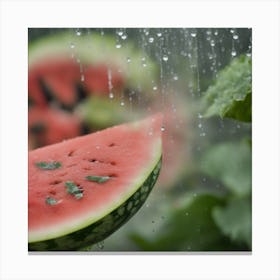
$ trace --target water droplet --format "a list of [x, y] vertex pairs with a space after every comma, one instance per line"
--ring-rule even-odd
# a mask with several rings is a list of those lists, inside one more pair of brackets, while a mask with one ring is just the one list
[[74, 43], [70, 43], [70, 48], [73, 49], [75, 48], [75, 44]]
[[165, 131], [165, 127], [163, 125], [161, 128], [161, 131]]
[[191, 36], [194, 37], [196, 37], [197, 33], [196, 35], [196, 32], [191, 32]]
[[85, 78], [83, 74], [81, 76], [81, 82], [84, 82]]
[[236, 56], [237, 52], [234, 50], [232, 50], [231, 54], [233, 57]]
[[100, 149], [100, 146], [96, 145], [96, 149]]
[[124, 40], [127, 38], [127, 35], [125, 34], [120, 37]]
[[214, 34], [216, 37], [218, 35], [218, 31], [215, 31]]
[[151, 136], [153, 135], [153, 131], [151, 129], [148, 134]]
[[116, 43], [116, 48], [118, 49], [122, 47], [122, 45], [118, 43], [117, 45]]
[[109, 98], [112, 99], [114, 98], [114, 95], [111, 91], [109, 94]]
[[198, 195], [195, 193], [194, 192], [193, 197], [196, 197]]
[[246, 56], [251, 57], [251, 53], [247, 53]]
[[148, 39], [149, 43], [153, 43], [154, 42], [154, 38], [152, 37], [151, 37]]
[[142, 63], [142, 66], [145, 67], [148, 65], [146, 63]]
[[77, 31], [76, 34], [77, 36], [81, 36], [81, 31]]
[[121, 36], [123, 35], [123, 31], [117, 31], [117, 33], [120, 37]]
[[230, 33], [234, 33], [234, 30], [232, 29], [231, 28]]
[[198, 125], [199, 128], [202, 128], [202, 124], [200, 122]]
[[203, 115], [199, 113], [198, 114], [198, 118], [201, 119], [203, 118]]
[[169, 56], [165, 55], [161, 58], [165, 61], [168, 61], [168, 57]]
[[233, 37], [234, 40], [236, 40], [240, 37], [236, 34], [234, 34]]
[[127, 57], [127, 63], [130, 63], [131, 62], [131, 58], [129, 57]]
[[161, 31], [160, 33], [159, 31], [157, 34], [158, 37], [161, 37], [162, 35]]
[[210, 43], [211, 46], [215, 46], [215, 41], [213, 40], [211, 40]]
[[121, 101], [120, 105], [123, 106], [125, 105], [124, 101]]
[[178, 80], [178, 76], [176, 74], [173, 78], [173, 80], [177, 81]]
[[206, 136], [206, 134], [207, 133], [203, 132], [201, 133], [200, 134], [201, 138], [202, 137]]
[[187, 216], [190, 214], [187, 212], [184, 214]]
[[104, 243], [102, 240], [101, 242], [97, 243], [98, 248], [102, 250], [104, 247]]
[[157, 86], [153, 86], [153, 90], [156, 91], [157, 90]]

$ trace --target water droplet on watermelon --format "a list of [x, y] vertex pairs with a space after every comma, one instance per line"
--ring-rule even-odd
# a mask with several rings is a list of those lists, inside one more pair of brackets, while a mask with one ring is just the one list
[[123, 106], [125, 105], [124, 101], [121, 101], [120, 105]]
[[163, 125], [161, 128], [161, 131], [165, 131], [165, 127]]
[[131, 58], [129, 57], [127, 57], [127, 63], [130, 63], [131, 62]]
[[84, 82], [85, 78], [83, 74], [81, 76], [81, 82]]
[[114, 98], [114, 94], [112, 93], [113, 92], [109, 93], [109, 98], [112, 99]]
[[70, 43], [70, 48], [73, 49], [75, 48], [75, 44], [74, 43]]
[[118, 43], [117, 45], [116, 43], [116, 48], [118, 49], [122, 47], [122, 45]]

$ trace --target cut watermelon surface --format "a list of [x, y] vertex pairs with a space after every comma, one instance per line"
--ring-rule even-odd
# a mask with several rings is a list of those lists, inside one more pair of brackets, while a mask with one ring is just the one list
[[79, 137], [56, 144], [37, 149], [29, 152], [28, 212], [28, 234], [29, 250], [50, 251], [57, 250], [61, 251], [74, 250], [96, 243], [104, 239], [116, 230], [137, 212], [146, 199], [156, 181], [159, 174], [161, 163], [161, 137], [162, 115], [156, 114], [144, 120], [132, 123], [117, 126], [84, 136]]

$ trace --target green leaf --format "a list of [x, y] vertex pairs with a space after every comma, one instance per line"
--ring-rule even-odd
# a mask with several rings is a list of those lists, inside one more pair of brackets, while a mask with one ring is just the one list
[[45, 200], [46, 204], [53, 205], [57, 204], [58, 202], [55, 198], [49, 197], [48, 196]]
[[81, 199], [83, 197], [83, 193], [81, 189], [73, 182], [72, 181], [69, 181], [65, 182], [65, 187], [66, 185], [67, 191], [68, 193], [75, 196], [76, 199]]
[[109, 180], [111, 178], [108, 176], [86, 176], [86, 179], [90, 181], [93, 181], [99, 183], [103, 183]]
[[51, 170], [56, 169], [61, 167], [61, 163], [60, 162], [56, 162], [54, 161], [52, 162], [37, 162], [35, 165], [39, 168], [45, 170]]
[[208, 150], [207, 150], [201, 160], [201, 168], [204, 173], [213, 178], [221, 181], [230, 191], [239, 196], [245, 196], [251, 193], [252, 175], [252, 159], [251, 148], [246, 141], [242, 141], [237, 143], [225, 143], [219, 144]]
[[212, 216], [212, 209], [217, 206], [223, 206], [224, 202], [224, 199], [213, 194], [199, 193], [201, 194], [192, 194], [190, 192], [187, 201], [171, 212], [163, 225], [152, 236], [149, 234], [145, 235], [135, 234], [131, 235], [131, 239], [136, 243], [141, 250], [154, 251], [208, 251], [231, 250], [245, 249], [234, 245], [229, 238], [223, 235], [215, 223]]
[[203, 98], [204, 106], [207, 107], [205, 117], [219, 116], [223, 118], [226, 117], [246, 122], [251, 122], [252, 108], [252, 73], [251, 58], [246, 56], [240, 56], [239, 58], [233, 59], [229, 66], [220, 71], [214, 84], [207, 89]]
[[234, 241], [241, 242], [245, 242], [251, 249], [252, 228], [251, 199], [240, 199], [231, 201], [227, 206], [223, 207], [215, 207], [213, 210], [213, 217], [216, 223], [223, 233], [228, 236]]

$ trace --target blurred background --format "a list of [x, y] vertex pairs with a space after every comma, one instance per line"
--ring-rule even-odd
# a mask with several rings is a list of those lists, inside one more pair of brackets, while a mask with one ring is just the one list
[[247, 28], [114, 28], [110, 29], [94, 28], [76, 28], [66, 29], [30, 28], [28, 34], [28, 129], [30, 150], [122, 123], [138, 119], [159, 111], [164, 113], [163, 150], [163, 165], [159, 179], [145, 204], [126, 224], [104, 241], [84, 249], [90, 251], [251, 251], [251, 206], [252, 140], [251, 107], [252, 93], [251, 68], [252, 30]]

